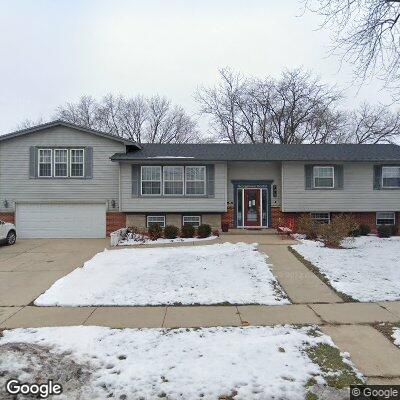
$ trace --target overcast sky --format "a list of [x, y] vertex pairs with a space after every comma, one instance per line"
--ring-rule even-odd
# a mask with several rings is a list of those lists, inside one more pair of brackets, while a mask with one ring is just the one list
[[[302, 0], [253, 0], [152, 1], [118, 0], [0, 0], [0, 133], [11, 131], [24, 119], [49, 119], [58, 105], [77, 100], [83, 93], [99, 97], [109, 92], [128, 95], [143, 94], [147, 95], [158, 94], [166, 96], [192, 113], [198, 110], [192, 95], [198, 85], [210, 85], [216, 82], [219, 67], [229, 66], [244, 73], [261, 77], [267, 75], [278, 76], [283, 69], [302, 66], [315, 72], [325, 81], [346, 90], [348, 107], [354, 107], [362, 101], [390, 103], [390, 97], [376, 80], [362, 87], [352, 84], [351, 66], [340, 67], [339, 58], [327, 56], [331, 43], [329, 31], [318, 29], [320, 21], [318, 17], [310, 14], [302, 15]], [[205, 123], [200, 121], [200, 128], [206, 129]]]

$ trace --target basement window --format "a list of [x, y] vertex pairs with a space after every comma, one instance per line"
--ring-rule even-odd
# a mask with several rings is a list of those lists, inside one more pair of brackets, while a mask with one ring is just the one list
[[316, 222], [320, 223], [329, 224], [330, 222], [330, 213], [328, 212], [312, 212], [314, 213], [310, 213], [311, 218], [315, 220]]
[[395, 225], [395, 212], [377, 212], [376, 215], [376, 225]]
[[155, 215], [150, 215], [148, 216], [147, 217], [147, 227], [157, 224], [161, 226], [163, 229], [165, 226], [165, 216]]
[[201, 221], [201, 220], [200, 216], [183, 216], [183, 225], [191, 225], [196, 228], [200, 225]]

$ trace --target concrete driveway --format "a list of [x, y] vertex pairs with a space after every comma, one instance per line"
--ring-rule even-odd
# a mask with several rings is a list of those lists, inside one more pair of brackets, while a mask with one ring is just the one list
[[24, 306], [29, 304], [53, 284], [57, 280], [79, 266], [109, 245], [109, 239], [29, 239], [17, 241], [14, 246], [0, 246], [0, 306]]

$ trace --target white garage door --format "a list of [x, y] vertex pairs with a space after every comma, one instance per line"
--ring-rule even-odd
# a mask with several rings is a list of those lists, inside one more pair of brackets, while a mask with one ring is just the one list
[[106, 213], [105, 204], [59, 204], [19, 203], [16, 208], [16, 220], [17, 234], [19, 238], [103, 238], [106, 234]]

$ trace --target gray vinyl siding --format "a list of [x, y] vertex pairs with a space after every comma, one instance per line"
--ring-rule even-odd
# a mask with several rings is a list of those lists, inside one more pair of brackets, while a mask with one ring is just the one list
[[[226, 184], [227, 180], [226, 163], [215, 163], [215, 193], [213, 197], [169, 197], [165, 196], [159, 197], [132, 196], [132, 163], [121, 163], [121, 211], [126, 212], [219, 212], [225, 212], [227, 203], [226, 196]], [[186, 164], [193, 165], [193, 162]]]
[[[282, 168], [282, 173], [283, 185], [282, 190], [283, 194], [282, 211], [287, 212], [316, 211], [336, 211], [340, 212], [349, 211], [359, 212], [368, 211], [400, 211], [400, 190], [393, 189], [377, 190], [373, 189], [374, 179], [373, 175], [374, 163], [343, 163], [343, 190], [337, 190], [331, 189], [309, 190], [305, 189], [305, 163], [297, 162], [284, 162]], [[318, 162], [312, 162], [312, 164], [318, 164]]]
[[277, 185], [277, 198], [272, 197], [272, 206], [279, 206], [281, 202], [281, 162], [228, 162], [228, 202], [233, 202], [233, 189], [232, 180], [269, 180], [273, 181], [273, 184]]
[[[113, 199], [118, 210], [119, 178], [119, 168], [118, 163], [114, 163], [109, 159], [114, 153], [125, 151], [125, 145], [116, 141], [65, 127], [56, 127], [42, 131], [25, 135], [0, 142], [0, 211], [6, 212], [14, 211], [15, 202], [55, 201], [76, 202], [107, 202], [109, 210]], [[93, 162], [92, 179], [76, 179], [60, 178], [42, 179], [30, 178], [30, 169], [29, 162], [31, 146], [42, 147], [92, 147], [93, 153]], [[9, 208], [4, 208], [5, 198], [10, 203]]]

